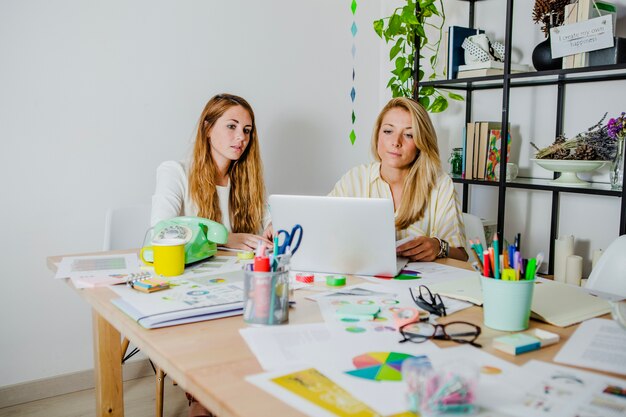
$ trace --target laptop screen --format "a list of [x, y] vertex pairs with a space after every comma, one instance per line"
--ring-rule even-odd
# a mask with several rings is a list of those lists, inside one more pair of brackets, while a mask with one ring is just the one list
[[400, 266], [396, 261], [395, 229], [393, 203], [390, 199], [288, 195], [287, 195], [270, 195], [269, 203], [274, 232], [283, 229], [289, 232], [298, 223], [303, 227], [302, 243], [291, 259], [291, 269], [297, 271], [306, 271], [339, 274], [395, 276]]

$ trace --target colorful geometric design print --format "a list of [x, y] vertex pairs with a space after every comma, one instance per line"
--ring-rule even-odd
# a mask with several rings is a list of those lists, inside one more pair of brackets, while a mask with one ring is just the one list
[[344, 372], [350, 375], [361, 378], [378, 381], [402, 381], [401, 367], [403, 361], [414, 356], [407, 354], [395, 352], [369, 352], [353, 358], [353, 364], [357, 369]]

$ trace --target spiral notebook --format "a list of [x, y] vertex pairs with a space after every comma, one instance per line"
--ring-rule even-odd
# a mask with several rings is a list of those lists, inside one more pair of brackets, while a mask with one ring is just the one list
[[170, 285], [169, 281], [165, 279], [153, 276], [150, 272], [146, 271], [140, 274], [135, 274], [135, 277], [130, 277], [126, 282], [127, 285], [136, 290], [141, 292], [150, 293], [162, 290], [169, 289]]

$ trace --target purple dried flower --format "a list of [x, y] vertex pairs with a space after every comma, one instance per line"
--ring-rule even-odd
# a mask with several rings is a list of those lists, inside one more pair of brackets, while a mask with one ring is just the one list
[[626, 136], [626, 112], [622, 112], [619, 117], [615, 118], [611, 118], [608, 122], [607, 127], [607, 133], [611, 138], [615, 139]]

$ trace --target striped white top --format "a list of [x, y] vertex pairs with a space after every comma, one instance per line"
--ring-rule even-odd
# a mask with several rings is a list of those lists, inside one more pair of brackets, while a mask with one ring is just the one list
[[[448, 241], [451, 247], [465, 247], [464, 230], [460, 205], [452, 181], [448, 175], [442, 173], [431, 193], [427, 207], [422, 218], [405, 229], [396, 232], [396, 239], [399, 240], [409, 236], [421, 236], [436, 237]], [[344, 175], [337, 183], [329, 196], [349, 197], [382, 198], [392, 199], [391, 187], [380, 177], [380, 162], [375, 162], [368, 165], [361, 165], [353, 168]]]

